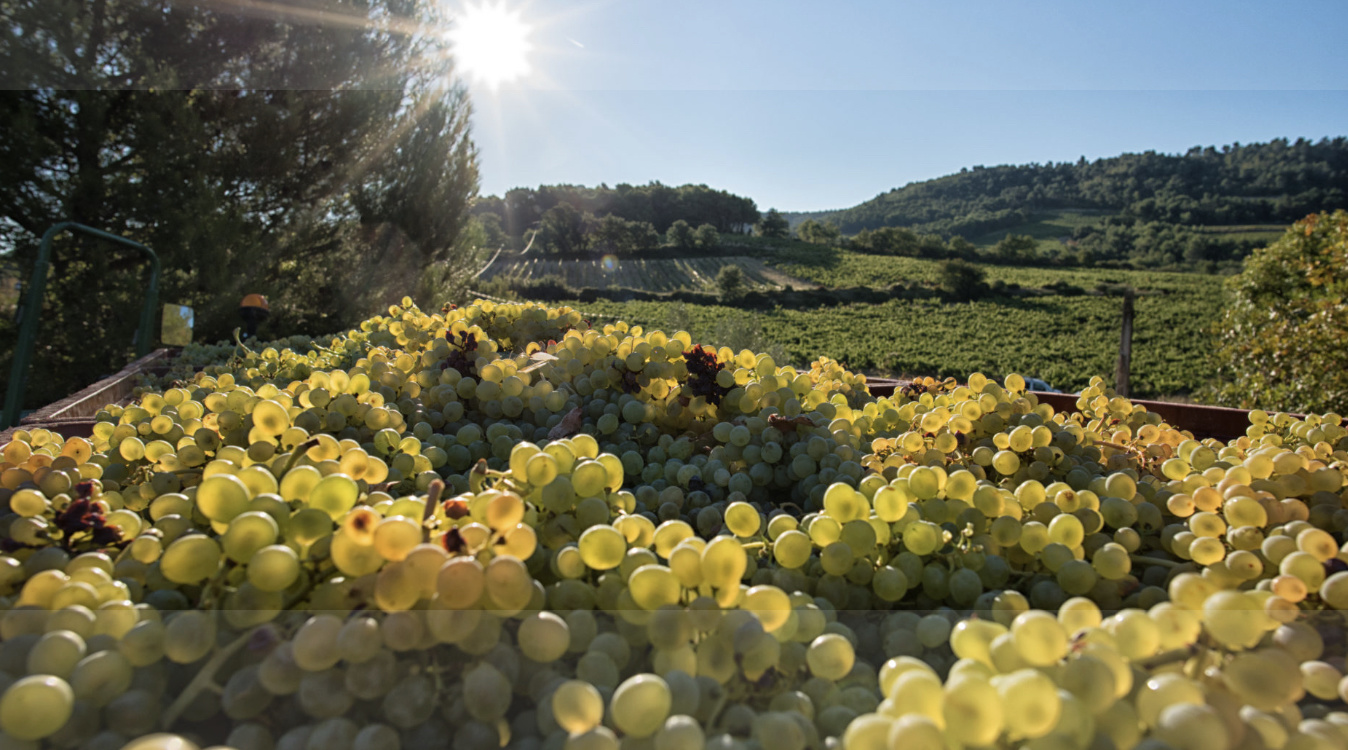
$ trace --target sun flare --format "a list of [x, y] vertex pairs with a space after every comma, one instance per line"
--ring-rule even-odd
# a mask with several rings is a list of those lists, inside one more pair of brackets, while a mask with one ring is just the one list
[[519, 12], [508, 11], [501, 1], [484, 0], [476, 5], [464, 5], [449, 36], [456, 62], [461, 72], [479, 83], [493, 88], [529, 73], [528, 52], [533, 48], [527, 39], [531, 28], [521, 20]]

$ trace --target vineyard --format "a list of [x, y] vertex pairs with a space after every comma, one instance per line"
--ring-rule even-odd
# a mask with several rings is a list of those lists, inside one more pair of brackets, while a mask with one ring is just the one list
[[619, 259], [609, 256], [601, 259], [583, 260], [569, 260], [542, 258], [498, 259], [479, 277], [485, 280], [505, 278], [528, 282], [555, 277], [571, 288], [629, 288], [656, 292], [687, 291], [702, 291], [712, 289], [719, 270], [728, 265], [738, 265], [743, 272], [746, 285], [753, 289], [774, 288], [790, 285], [798, 288], [812, 286], [809, 282], [791, 276], [767, 265], [761, 260], [745, 256], [707, 257], [656, 259]]
[[[936, 283], [942, 262], [915, 258], [863, 254], [840, 249], [808, 246], [784, 248], [771, 263], [779, 271], [828, 287], [850, 287], [859, 286], [882, 287], [901, 282], [921, 282]], [[1100, 284], [1126, 284], [1142, 290], [1218, 298], [1221, 292], [1221, 278], [1213, 275], [1166, 272], [1095, 269], [1072, 269], [1017, 266], [983, 265], [988, 281], [1038, 288], [1067, 283], [1088, 292]]]
[[[1095, 296], [1053, 297], [946, 304], [937, 301], [896, 299], [879, 305], [860, 304], [808, 310], [774, 309], [748, 316], [736, 308], [655, 302], [591, 302], [576, 306], [587, 311], [660, 328], [686, 318], [697, 335], [712, 336], [723, 319], [738, 317], [761, 329], [763, 341], [780, 345], [798, 366], [824, 355], [860, 370], [905, 375], [958, 376], [969, 372], [1002, 373], [1016, 372], [1041, 378], [1062, 390], [1080, 391], [1093, 375], [1113, 372], [1117, 352], [1121, 311], [1118, 299]], [[1210, 380], [1205, 327], [1213, 319], [1212, 296], [1178, 294], [1142, 297], [1137, 301], [1132, 361], [1132, 383], [1135, 394], [1151, 396], [1191, 393]]]

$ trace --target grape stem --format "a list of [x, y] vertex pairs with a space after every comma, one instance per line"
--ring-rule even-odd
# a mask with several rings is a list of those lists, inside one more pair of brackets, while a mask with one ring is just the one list
[[1161, 666], [1177, 662], [1187, 661], [1205, 650], [1197, 642], [1187, 646], [1162, 652], [1140, 662], [1139, 666], [1145, 670], [1151, 670]]
[[312, 438], [295, 447], [277, 478], [279, 482], [288, 472], [295, 467], [301, 457], [310, 449], [319, 445], [319, 438]]
[[215, 680], [215, 675], [231, 657], [246, 645], [253, 636], [256, 627], [244, 633], [218, 650], [193, 678], [178, 697], [166, 710], [163, 716], [162, 726], [165, 731], [170, 730], [182, 712], [204, 691], [219, 688]]
[[1130, 559], [1134, 562], [1151, 565], [1156, 565], [1169, 568], [1179, 568], [1186, 563], [1134, 554], [1130, 554]]
[[430, 542], [431, 521], [445, 487], [444, 480], [436, 479], [429, 484], [422, 517], [423, 537], [424, 542]]

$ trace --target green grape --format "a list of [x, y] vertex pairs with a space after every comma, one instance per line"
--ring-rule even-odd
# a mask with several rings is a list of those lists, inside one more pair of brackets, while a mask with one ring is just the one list
[[1178, 750], [1201, 750], [1205, 748], [1230, 746], [1229, 732], [1227, 722], [1216, 709], [1201, 703], [1177, 703], [1166, 707], [1161, 713], [1156, 724], [1155, 738]]
[[632, 599], [636, 605], [647, 611], [655, 610], [662, 606], [677, 604], [682, 589], [677, 578], [668, 567], [657, 565], [644, 565], [634, 571], [629, 579], [628, 584]]
[[785, 624], [791, 615], [791, 605], [789, 597], [778, 587], [767, 585], [761, 585], [750, 588], [740, 603], [741, 608], [753, 613], [759, 620], [764, 630], [769, 633], [775, 632]]
[[274, 592], [284, 591], [297, 580], [301, 572], [300, 561], [297, 554], [287, 545], [270, 545], [258, 549], [247, 561], [247, 576], [249, 583], [263, 591]]
[[604, 493], [608, 482], [608, 473], [602, 464], [597, 461], [583, 461], [575, 465], [571, 475], [571, 479], [574, 490], [579, 496], [584, 497], [598, 496]]
[[218, 474], [206, 478], [198, 485], [196, 495], [196, 507], [210, 520], [221, 523], [227, 523], [236, 516], [248, 510], [251, 499], [250, 489], [238, 477], [228, 474]]
[[482, 662], [463, 676], [463, 688], [466, 694], [472, 696], [472, 700], [466, 702], [471, 716], [482, 722], [494, 722], [504, 717], [513, 697], [510, 680], [491, 664]]
[[[1326, 577], [1319, 587], [1318, 593], [1322, 600], [1329, 606], [1335, 609], [1342, 610], [1348, 609], [1348, 572], [1340, 571]], [[1304, 579], [1297, 576], [1296, 580], [1304, 583]]]
[[1267, 621], [1262, 607], [1247, 594], [1233, 591], [1220, 591], [1207, 598], [1202, 605], [1204, 627], [1211, 636], [1219, 642], [1231, 648], [1249, 648], [1256, 644], [1263, 635]]
[[638, 674], [621, 683], [614, 692], [610, 704], [610, 710], [615, 726], [626, 735], [639, 738], [651, 736], [660, 730], [669, 714], [672, 699], [669, 687], [660, 676], [652, 674]]
[[483, 593], [494, 609], [511, 614], [518, 612], [528, 605], [534, 594], [533, 580], [523, 562], [513, 556], [503, 555], [492, 559], [485, 568], [483, 582]]
[[451, 609], [467, 609], [475, 606], [482, 597], [486, 584], [485, 571], [477, 559], [459, 557], [450, 559], [439, 571], [436, 582], [439, 603], [443, 607]]
[[1020, 469], [1021, 463], [1020, 458], [1013, 452], [1006, 450], [1002, 450], [995, 453], [992, 460], [992, 468], [1002, 475], [1007, 476], [1013, 475]]
[[216, 626], [209, 613], [195, 610], [190, 610], [173, 614], [167, 620], [164, 633], [164, 655], [171, 661], [181, 664], [189, 664], [201, 660], [214, 648], [216, 641]]
[[422, 596], [421, 582], [415, 578], [415, 571], [399, 562], [393, 562], [384, 566], [377, 574], [374, 592], [375, 603], [385, 612], [400, 612], [412, 608]]
[[599, 691], [590, 683], [579, 680], [570, 680], [563, 683], [551, 694], [551, 708], [555, 720], [562, 729], [574, 735], [584, 733], [598, 726], [604, 714], [604, 703]]
[[115, 651], [99, 651], [84, 658], [77, 664], [69, 680], [69, 686], [73, 691], [75, 699], [87, 702], [93, 706], [102, 707], [129, 689], [132, 683], [134, 669], [126, 657]]
[[1100, 577], [1110, 580], [1120, 580], [1131, 571], [1131, 561], [1128, 550], [1124, 546], [1110, 541], [1096, 551], [1091, 559], [1091, 564]]
[[950, 733], [956, 740], [968, 746], [992, 746], [1006, 725], [1002, 702], [999, 698], [996, 690], [988, 681], [974, 677], [952, 678], [944, 685], [944, 719]]
[[1162, 674], [1147, 680], [1138, 692], [1135, 701], [1140, 719], [1149, 727], [1155, 727], [1163, 710], [1169, 706], [1186, 703], [1200, 705], [1204, 703], [1204, 692], [1200, 686], [1179, 674]]
[[1046, 676], [1034, 670], [1024, 669], [996, 678], [993, 682], [1003, 706], [1007, 732], [1011, 736], [1031, 739], [1045, 735], [1058, 723], [1062, 709], [1062, 702], [1052, 681]]
[[351, 750], [401, 750], [401, 739], [396, 731], [390, 726], [383, 724], [368, 724], [357, 733], [351, 744]]
[[891, 748], [904, 748], [904, 750], [946, 750], [947, 745], [941, 724], [930, 717], [922, 714], [908, 713], [895, 719], [891, 727], [888, 740]]
[[705, 747], [706, 739], [701, 724], [691, 716], [675, 714], [668, 717], [661, 728], [654, 736], [654, 745], [657, 750], [701, 750]]
[[165, 578], [176, 583], [187, 584], [194, 584], [213, 576], [217, 571], [221, 563], [221, 548], [215, 540], [202, 534], [189, 534], [173, 541], [164, 552], [159, 562], [161, 571]]
[[724, 514], [726, 528], [738, 537], [753, 537], [759, 530], [761, 521], [757, 510], [747, 503], [741, 502], [730, 503]]
[[69, 678], [76, 665], [86, 654], [86, 645], [84, 639], [74, 632], [63, 630], [53, 630], [46, 633], [33, 645], [27, 656], [27, 670], [28, 674], [50, 675], [64, 679]]
[[326, 512], [334, 521], [339, 519], [354, 506], [359, 494], [359, 489], [354, 480], [343, 474], [337, 473], [322, 477], [308, 492], [307, 503], [309, 507]]
[[159, 620], [143, 620], [135, 625], [122, 636], [119, 645], [119, 652], [135, 667], [144, 667], [152, 665], [164, 658], [166, 646], [166, 628]]
[[337, 645], [343, 625], [342, 619], [330, 614], [321, 614], [309, 618], [296, 632], [292, 640], [292, 657], [296, 666], [308, 673], [317, 673], [335, 666], [342, 657]]
[[1080, 546], [1084, 539], [1085, 533], [1080, 520], [1072, 514], [1063, 513], [1054, 517], [1048, 525], [1048, 538], [1051, 543], [1061, 544], [1069, 548], [1074, 548]]
[[703, 580], [720, 590], [737, 586], [747, 567], [747, 559], [745, 551], [739, 541], [731, 537], [721, 536], [708, 543], [702, 554]]
[[628, 550], [627, 541], [621, 532], [609, 525], [597, 525], [584, 530], [578, 541], [578, 547], [582, 561], [592, 570], [610, 570], [620, 565]]
[[1010, 631], [1018, 654], [1029, 665], [1042, 667], [1049, 666], [1066, 656], [1068, 648], [1068, 633], [1053, 615], [1037, 610], [1022, 613], [1016, 617], [1011, 626]]
[[872, 588], [876, 595], [886, 602], [896, 602], [903, 599], [909, 588], [909, 583], [905, 574], [897, 568], [886, 565], [876, 571], [871, 583]]
[[925, 521], [919, 521], [908, 526], [902, 531], [903, 543], [907, 550], [917, 555], [925, 555], [930, 554], [940, 547], [942, 543], [941, 530], [939, 526]]
[[528, 616], [520, 623], [518, 640], [520, 651], [529, 659], [542, 665], [558, 660], [567, 652], [571, 641], [570, 630], [566, 621], [553, 612], [538, 612]]
[[396, 515], [382, 519], [375, 524], [371, 539], [371, 545], [381, 558], [391, 561], [402, 561], [412, 549], [422, 543], [424, 529], [413, 520], [404, 516]]
[[810, 644], [807, 654], [807, 665], [812, 675], [827, 680], [839, 680], [850, 671], [855, 661], [855, 653], [851, 643], [843, 636], [829, 633], [815, 638]]
[[813, 544], [807, 535], [800, 531], [793, 529], [781, 533], [775, 540], [773, 546], [774, 559], [782, 568], [799, 568], [807, 563], [813, 550]]
[[123, 746], [122, 750], [198, 750], [198, 746], [192, 742], [178, 735], [162, 733], [146, 735], [136, 739]]
[[268, 514], [256, 511], [249, 511], [236, 515], [229, 523], [229, 527], [219, 540], [226, 556], [235, 562], [248, 563], [254, 554], [262, 548], [275, 543], [279, 534], [279, 527], [275, 520]]

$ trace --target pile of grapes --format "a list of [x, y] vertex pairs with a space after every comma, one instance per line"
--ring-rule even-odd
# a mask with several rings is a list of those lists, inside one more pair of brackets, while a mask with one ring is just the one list
[[1333, 750], [1348, 747], [1345, 613], [1348, 609], [1348, 434], [1339, 415], [1251, 414], [1247, 435], [1228, 444], [1197, 438], [1094, 382], [1069, 415], [1038, 403], [1019, 376], [916, 383], [885, 399], [870, 395], [863, 378], [826, 359], [799, 371], [759, 354], [698, 346], [688, 337], [619, 324], [592, 329], [573, 309], [485, 302], [429, 315], [406, 301], [344, 335], [312, 347], [223, 348], [124, 406], [106, 406], [88, 439], [18, 430], [0, 465], [0, 749], [195, 750], [655, 749], [1038, 750]]

